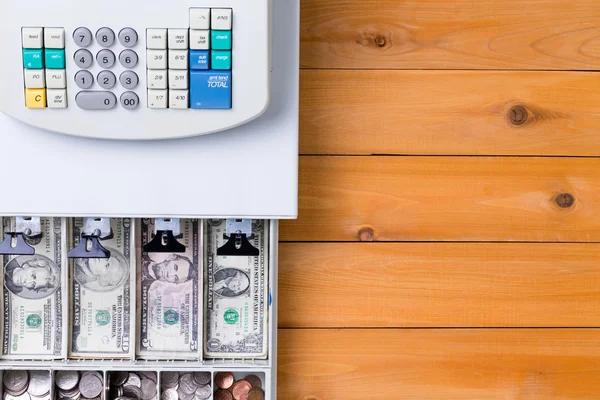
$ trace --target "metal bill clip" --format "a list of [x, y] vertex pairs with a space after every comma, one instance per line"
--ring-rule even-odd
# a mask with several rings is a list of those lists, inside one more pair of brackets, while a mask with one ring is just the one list
[[226, 232], [223, 237], [228, 240], [223, 246], [217, 249], [217, 256], [257, 256], [260, 254], [259, 250], [250, 243], [247, 239], [252, 237], [252, 219], [227, 219], [226, 224]]
[[84, 220], [80, 242], [72, 249], [68, 253], [68, 258], [110, 258], [111, 254], [110, 251], [103, 247], [100, 241], [112, 237], [110, 222], [110, 218], [98, 218], [86, 217]]
[[38, 238], [42, 236], [41, 223], [41, 217], [24, 217], [20, 216], [15, 218], [15, 230], [11, 232], [4, 232], [4, 239], [0, 244], [0, 254], [5, 255], [31, 255], [35, 254], [35, 249], [26, 242], [25, 238]]
[[155, 235], [153, 239], [142, 247], [145, 253], [183, 253], [187, 250], [184, 245], [177, 241], [176, 236], [181, 235], [180, 226], [180, 218], [155, 218]]

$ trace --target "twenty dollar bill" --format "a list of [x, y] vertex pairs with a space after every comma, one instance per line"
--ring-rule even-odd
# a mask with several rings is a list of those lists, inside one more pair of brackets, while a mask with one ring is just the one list
[[143, 246], [152, 241], [155, 235], [154, 219], [141, 219], [139, 223], [139, 257], [137, 277], [138, 281], [139, 333], [137, 354], [140, 358], [153, 359], [197, 359], [199, 355], [199, 323], [198, 318], [199, 304], [199, 276], [198, 272], [199, 258], [199, 222], [194, 219], [180, 219], [180, 229], [183, 236], [176, 240], [185, 246], [185, 252], [159, 252], [149, 253], [143, 251]]
[[[2, 255], [3, 275], [3, 335], [2, 358], [9, 359], [52, 359], [63, 358], [66, 354], [64, 318], [66, 314], [66, 301], [64, 301], [66, 282], [66, 220], [59, 218], [41, 218], [41, 237], [25, 239], [27, 243], [35, 249], [35, 255]], [[16, 219], [7, 217], [2, 219], [2, 239], [5, 232], [15, 232]]]
[[226, 220], [210, 220], [205, 223], [205, 246], [206, 262], [204, 267], [205, 315], [205, 350], [204, 354], [206, 358], [239, 358], [243, 357], [263, 359], [267, 357], [268, 291], [268, 221], [256, 220], [252, 222], [252, 236], [248, 241], [259, 250], [259, 256], [217, 256], [217, 249], [225, 244], [228, 239], [224, 238], [226, 224]]
[[[102, 246], [110, 252], [110, 258], [75, 258], [70, 261], [71, 274], [71, 339], [69, 351], [73, 358], [131, 358], [134, 349], [131, 336], [132, 332], [132, 281], [135, 271], [135, 249], [133, 229], [133, 220], [128, 218], [110, 218], [112, 236], [101, 241]], [[71, 218], [72, 229], [70, 231], [72, 249], [80, 243], [84, 222], [84, 218]]]

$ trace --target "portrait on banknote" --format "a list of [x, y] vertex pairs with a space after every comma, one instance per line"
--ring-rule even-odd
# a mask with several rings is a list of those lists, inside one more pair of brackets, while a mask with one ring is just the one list
[[125, 257], [118, 251], [112, 248], [107, 248], [110, 252], [110, 258], [80, 258], [74, 259], [74, 277], [77, 282], [89, 290], [104, 292], [112, 291], [125, 283], [129, 275], [129, 263]]
[[27, 255], [14, 258], [8, 262], [5, 268], [5, 286], [11, 293], [19, 297], [29, 299], [40, 299], [51, 295], [60, 285], [60, 269], [53, 261], [46, 257], [41, 255]]

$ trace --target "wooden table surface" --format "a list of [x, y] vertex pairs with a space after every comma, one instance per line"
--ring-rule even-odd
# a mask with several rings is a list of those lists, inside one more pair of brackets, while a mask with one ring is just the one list
[[301, 0], [300, 219], [282, 223], [280, 252], [279, 301], [279, 398], [283, 400], [428, 399], [600, 399], [600, 157], [600, 2], [596, 0]]

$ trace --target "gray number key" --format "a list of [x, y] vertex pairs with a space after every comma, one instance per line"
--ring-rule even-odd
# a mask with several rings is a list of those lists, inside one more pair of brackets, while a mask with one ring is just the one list
[[114, 74], [112, 72], [108, 71], [102, 71], [98, 74], [97, 78], [98, 84], [104, 89], [110, 89], [114, 87], [116, 83], [116, 78]]
[[121, 52], [119, 56], [119, 60], [122, 66], [126, 68], [133, 68], [137, 65], [138, 61], [138, 56], [136, 52], [132, 50], [125, 50]]
[[132, 110], [137, 108], [139, 104], [139, 98], [136, 93], [132, 92], [126, 92], [122, 94], [120, 98], [121, 104], [125, 109]]
[[76, 73], [75, 77], [75, 81], [78, 87], [82, 89], [88, 89], [93, 86], [94, 79], [93, 75], [88, 71], [80, 71]]
[[131, 48], [135, 46], [137, 44], [138, 38], [137, 32], [132, 28], [124, 28], [119, 32], [118, 37], [120, 42], [124, 47]]
[[93, 57], [92, 53], [87, 50], [83, 49], [80, 49], [76, 51], [74, 55], [74, 59], [75, 63], [78, 67], [86, 69], [91, 67], [93, 63]]
[[100, 46], [105, 47], [109, 47], [113, 45], [115, 41], [115, 35], [114, 30], [113, 32], [111, 28], [103, 27], [98, 30], [96, 34], [96, 40]]
[[139, 78], [137, 74], [135, 72], [131, 71], [124, 71], [120, 76], [119, 80], [122, 86], [126, 89], [133, 89], [137, 86], [139, 82]]
[[117, 99], [115, 95], [111, 92], [105, 91], [83, 91], [78, 93], [75, 100], [77, 104], [81, 109], [88, 110], [107, 110], [111, 109], [115, 107], [117, 103]]
[[75, 30], [73, 34], [73, 38], [77, 46], [82, 47], [86, 47], [90, 45], [92, 41], [92, 34], [90, 30], [84, 27], [80, 27]]
[[99, 51], [96, 58], [101, 67], [107, 69], [112, 67], [115, 63], [116, 59], [115, 55], [112, 51], [104, 49], [104, 50]]

